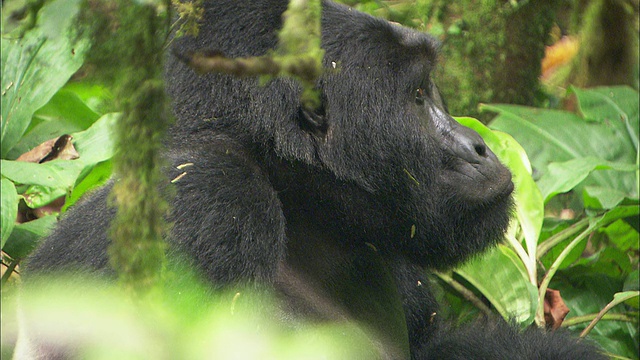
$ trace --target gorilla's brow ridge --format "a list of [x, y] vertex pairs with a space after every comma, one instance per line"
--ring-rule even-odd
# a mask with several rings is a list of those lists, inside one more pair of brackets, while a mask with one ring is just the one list
[[399, 35], [400, 44], [405, 47], [411, 52], [415, 52], [421, 55], [425, 55], [430, 64], [435, 64], [442, 44], [438, 39], [430, 35], [416, 31], [411, 31], [403, 27], [393, 24], [392, 25], [393, 28]]

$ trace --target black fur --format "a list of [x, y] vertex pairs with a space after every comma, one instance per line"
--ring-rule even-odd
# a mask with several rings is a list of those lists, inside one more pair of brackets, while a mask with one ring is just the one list
[[[287, 5], [285, 0], [219, 0], [208, 2], [198, 38], [176, 38], [167, 63], [166, 80], [177, 120], [169, 142], [170, 180], [186, 172], [175, 184], [176, 195], [173, 201], [171, 251], [184, 251], [213, 286], [220, 287], [249, 282], [277, 289], [288, 316], [321, 319], [352, 319], [360, 322], [382, 344], [381, 358], [422, 358], [544, 359], [601, 358], [594, 349], [559, 334], [544, 334], [535, 330], [521, 335], [503, 321], [456, 330], [447, 329], [438, 321], [437, 308], [424, 269], [446, 269], [498, 242], [508, 225], [512, 188], [511, 175], [474, 131], [460, 126], [448, 115], [430, 76], [436, 61], [437, 43], [433, 38], [329, 2], [323, 3], [322, 36], [326, 67], [338, 69], [323, 76], [318, 83], [323, 101], [320, 114], [307, 111], [299, 103], [300, 87], [291, 79], [276, 79], [261, 87], [256, 79], [217, 75], [199, 76], [179, 59], [194, 51], [222, 53], [229, 57], [260, 56], [276, 45], [281, 16]], [[102, 190], [87, 202], [74, 208], [30, 260], [27, 269], [30, 273], [62, 268], [107, 271], [105, 230], [112, 212], [105, 206], [107, 190]], [[177, 170], [180, 164], [193, 164]]]

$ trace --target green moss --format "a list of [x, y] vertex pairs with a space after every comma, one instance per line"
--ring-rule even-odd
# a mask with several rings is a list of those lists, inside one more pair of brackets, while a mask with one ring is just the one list
[[163, 51], [169, 28], [169, 14], [165, 11], [171, 7], [168, 1], [156, 4], [131, 0], [87, 0], [79, 17], [84, 33], [92, 39], [92, 47], [86, 59], [95, 66], [95, 75], [112, 84], [115, 89], [116, 106], [123, 111], [116, 130], [116, 153], [113, 159], [117, 179], [112, 192], [113, 199], [118, 208], [110, 233], [112, 241], [109, 250], [111, 264], [117, 272], [124, 287], [133, 293], [140, 295], [148, 294], [160, 280], [165, 261], [164, 252], [164, 235], [167, 227], [164, 221], [168, 205], [158, 191], [164, 179], [159, 171], [162, 165], [160, 158], [163, 138], [169, 124], [168, 102], [162, 85]]

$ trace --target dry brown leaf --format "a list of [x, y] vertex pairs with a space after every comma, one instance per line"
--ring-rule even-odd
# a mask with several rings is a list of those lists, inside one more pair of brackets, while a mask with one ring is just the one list
[[19, 156], [16, 160], [25, 162], [42, 163], [56, 159], [69, 160], [73, 160], [79, 158], [79, 155], [75, 149], [71, 141], [73, 138], [69, 135], [63, 135], [57, 138], [48, 140], [29, 151]]
[[551, 289], [547, 289], [545, 294], [544, 303], [544, 314], [546, 325], [554, 330], [560, 327], [564, 319], [570, 310], [566, 305], [560, 294], [558, 290]]
[[[37, 163], [43, 163], [57, 159], [66, 160], [73, 160], [79, 158], [79, 155], [72, 143], [72, 136], [66, 134], [57, 138], [48, 140], [42, 143], [31, 150], [23, 154], [16, 159], [17, 161]], [[23, 204], [19, 209], [17, 216], [17, 223], [24, 223], [51, 214], [58, 213], [65, 202], [65, 197], [63, 196], [40, 208], [33, 209], [29, 208]]]

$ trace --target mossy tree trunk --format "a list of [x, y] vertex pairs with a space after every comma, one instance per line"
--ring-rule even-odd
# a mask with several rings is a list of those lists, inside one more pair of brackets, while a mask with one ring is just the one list
[[455, 115], [470, 115], [482, 117], [478, 112], [477, 107], [480, 102], [501, 102], [526, 105], [537, 105], [540, 91], [539, 79], [545, 46], [560, 2], [552, 0], [534, 0], [517, 2], [493, 0], [463, 0], [455, 3], [443, 5], [438, 13], [446, 31], [443, 44], [443, 65], [439, 72], [439, 82], [445, 97], [449, 100], [451, 112]]
[[578, 6], [574, 8], [576, 18], [582, 19], [576, 32], [580, 32], [580, 51], [573, 64], [572, 70], [565, 82], [584, 87], [607, 85], [630, 85], [638, 89], [638, 0], [594, 0], [587, 2], [586, 10]]

